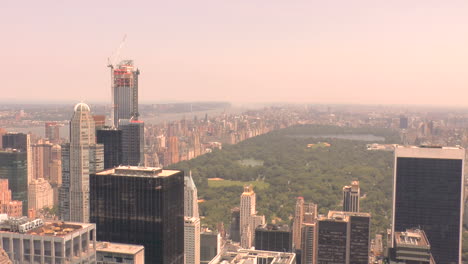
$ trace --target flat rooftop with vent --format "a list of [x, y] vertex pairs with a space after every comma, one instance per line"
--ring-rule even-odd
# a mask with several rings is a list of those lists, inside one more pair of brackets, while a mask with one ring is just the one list
[[45, 222], [41, 219], [28, 219], [27, 217], [15, 218], [9, 217], [5, 215], [0, 215], [0, 247], [4, 249], [14, 263], [21, 263], [25, 264], [32, 263], [93, 263], [96, 257], [95, 224], [54, 221], [49, 221]]
[[139, 264], [144, 264], [144, 246], [140, 245], [127, 244], [108, 242], [97, 242], [96, 251], [97, 264], [112, 264], [116, 263]]
[[419, 229], [408, 229], [403, 232], [395, 232], [394, 241], [395, 239], [395, 247], [392, 249], [390, 249], [390, 264], [405, 263], [414, 263], [429, 264], [433, 264], [434, 262], [431, 252], [431, 247], [429, 242], [426, 236], [424, 231]]

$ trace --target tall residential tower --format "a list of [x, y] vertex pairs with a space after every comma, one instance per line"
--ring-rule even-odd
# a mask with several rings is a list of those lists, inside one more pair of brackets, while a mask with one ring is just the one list
[[240, 229], [241, 247], [248, 249], [252, 247], [254, 242], [255, 230], [256, 227], [265, 223], [265, 216], [256, 216], [256, 195], [251, 185], [247, 185], [249, 186], [244, 186], [244, 191], [240, 198]]
[[112, 83], [113, 95], [113, 112], [114, 118], [113, 123], [115, 127], [119, 127], [119, 119], [129, 120], [133, 117], [138, 117], [138, 76], [141, 72], [137, 69], [136, 69], [132, 60], [122, 60], [112, 71], [112, 77], [113, 85]]

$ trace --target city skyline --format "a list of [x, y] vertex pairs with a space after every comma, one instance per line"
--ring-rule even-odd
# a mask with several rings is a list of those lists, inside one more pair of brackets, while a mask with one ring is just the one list
[[[467, 1], [452, 1], [445, 3], [437, 1], [373, 1], [365, 0], [354, 3], [342, 1], [299, 1], [292, 3], [263, 1], [226, 3], [208, 0], [198, 4], [185, 1], [178, 3], [153, 3], [145, 2], [131, 6], [131, 13], [127, 3], [82, 1], [77, 3], [30, 2], [27, 7], [15, 2], [6, 3], [5, 13], [0, 19], [5, 29], [6, 42], [3, 56], [10, 63], [0, 66], [0, 70], [7, 76], [4, 86], [9, 92], [3, 100], [94, 101], [108, 102], [110, 83], [106, 63], [118, 46], [123, 35], [128, 36], [121, 53], [121, 59], [133, 59], [143, 73], [140, 83], [141, 102], [151, 101], [226, 100], [237, 102], [272, 102], [353, 103], [453, 105], [467, 106], [462, 95], [454, 98], [453, 94], [463, 94], [467, 84], [463, 77], [467, 65], [468, 21], [465, 16], [468, 6]], [[35, 69], [27, 74], [31, 78], [23, 78], [25, 69]], [[50, 73], [53, 69], [55, 82], [50, 82]], [[37, 20], [38, 13], [44, 16]]]
[[468, 59], [468, 1], [370, 0], [224, 1], [96, 1], [65, 2], [45, 0], [40, 3], [6, 3], [0, 22], [4, 27], [5, 46], [0, 53], [6, 62], [1, 65], [4, 91], [0, 104], [0, 255], [17, 262], [69, 262], [110, 263], [205, 264], [251, 262], [268, 264], [383, 263], [462, 263], [468, 260], [468, 213], [467, 183], [464, 170], [468, 140], [468, 104], [466, 98]]

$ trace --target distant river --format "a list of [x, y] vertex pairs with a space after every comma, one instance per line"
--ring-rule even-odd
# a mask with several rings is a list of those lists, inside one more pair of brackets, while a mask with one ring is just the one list
[[297, 135], [286, 135], [287, 137], [296, 138], [324, 138], [341, 139], [352, 140], [361, 141], [378, 142], [385, 141], [385, 138], [380, 136], [376, 136], [372, 134], [326, 134], [314, 135], [301, 134]]
[[[30, 133], [43, 137], [45, 137], [45, 128], [43, 124], [42, 126], [24, 127], [5, 127], [6, 131], [11, 132]], [[69, 126], [67, 125], [62, 126], [64, 127], [60, 127], [60, 137], [68, 139], [69, 135]]]
[[[216, 109], [196, 112], [174, 113], [167, 113], [161, 114], [156, 117], [143, 116], [139, 118], [147, 124], [159, 124], [165, 121], [174, 121], [184, 119], [192, 119], [196, 116], [199, 120], [204, 118], [207, 113], [209, 117], [218, 116], [224, 113], [229, 114], [238, 114], [243, 112], [247, 110], [247, 108], [241, 107], [231, 107], [226, 109]], [[32, 133], [41, 137], [45, 137], [45, 128], [43, 124], [38, 126], [24, 127], [3, 127], [9, 132]], [[60, 127], [60, 137], [67, 139], [69, 138], [69, 126], [70, 125], [66, 124], [62, 127]]]

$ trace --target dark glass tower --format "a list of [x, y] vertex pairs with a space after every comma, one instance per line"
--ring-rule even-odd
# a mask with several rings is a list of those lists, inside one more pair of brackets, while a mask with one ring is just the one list
[[419, 147], [408, 147], [398, 146], [395, 151], [394, 195], [393, 204], [393, 230], [402, 232], [407, 229], [416, 228], [424, 230], [431, 246], [431, 250], [436, 263], [461, 263], [461, 244], [463, 193], [463, 171], [465, 150], [461, 148]]
[[317, 255], [317, 264], [336, 263], [346, 263], [347, 248], [347, 228], [348, 224], [346, 220], [340, 219], [322, 219], [318, 221], [318, 232]]
[[119, 128], [122, 130], [122, 164], [125, 165], [135, 166], [144, 165], [144, 122], [136, 120], [121, 120]]
[[350, 263], [359, 264], [367, 264], [369, 261], [369, 253], [370, 245], [369, 241], [370, 233], [370, 216], [365, 214], [357, 214], [349, 213], [349, 222], [350, 244], [349, 248], [350, 254], [349, 253]]
[[122, 131], [117, 129], [106, 128], [106, 129], [97, 130], [96, 136], [97, 138], [97, 143], [104, 145], [104, 169], [114, 168], [122, 164]]
[[118, 168], [106, 170], [98, 173], [92, 174], [90, 178], [90, 221], [97, 224], [97, 240], [131, 244], [139, 244], [145, 246], [145, 263], [164, 264], [184, 264], [184, 175], [182, 171], [172, 170], [163, 170], [159, 168], [149, 168], [124, 166]]
[[370, 234], [370, 213], [334, 211], [329, 211], [328, 217], [322, 217], [318, 220], [317, 261], [318, 264], [338, 263], [349, 264], [369, 264]]
[[29, 137], [27, 134], [11, 132], [2, 136], [2, 142], [3, 146], [1, 146], [5, 149], [7, 148], [16, 149], [20, 150], [24, 152], [28, 151], [29, 143]]
[[240, 208], [238, 207], [231, 209], [231, 220], [230, 235], [230, 239], [235, 242], [240, 242]]
[[255, 230], [255, 249], [258, 250], [276, 251], [281, 252], [292, 252], [292, 233], [290, 229], [287, 225], [279, 226], [270, 224], [268, 225], [258, 226]]
[[22, 201], [23, 205], [23, 215], [27, 215], [28, 205], [28, 177], [27, 154], [25, 151], [13, 150], [7, 150], [3, 151], [0, 151], [0, 179], [8, 179], [10, 188], [12, 192], [12, 196], [13, 200], [17, 200]]

